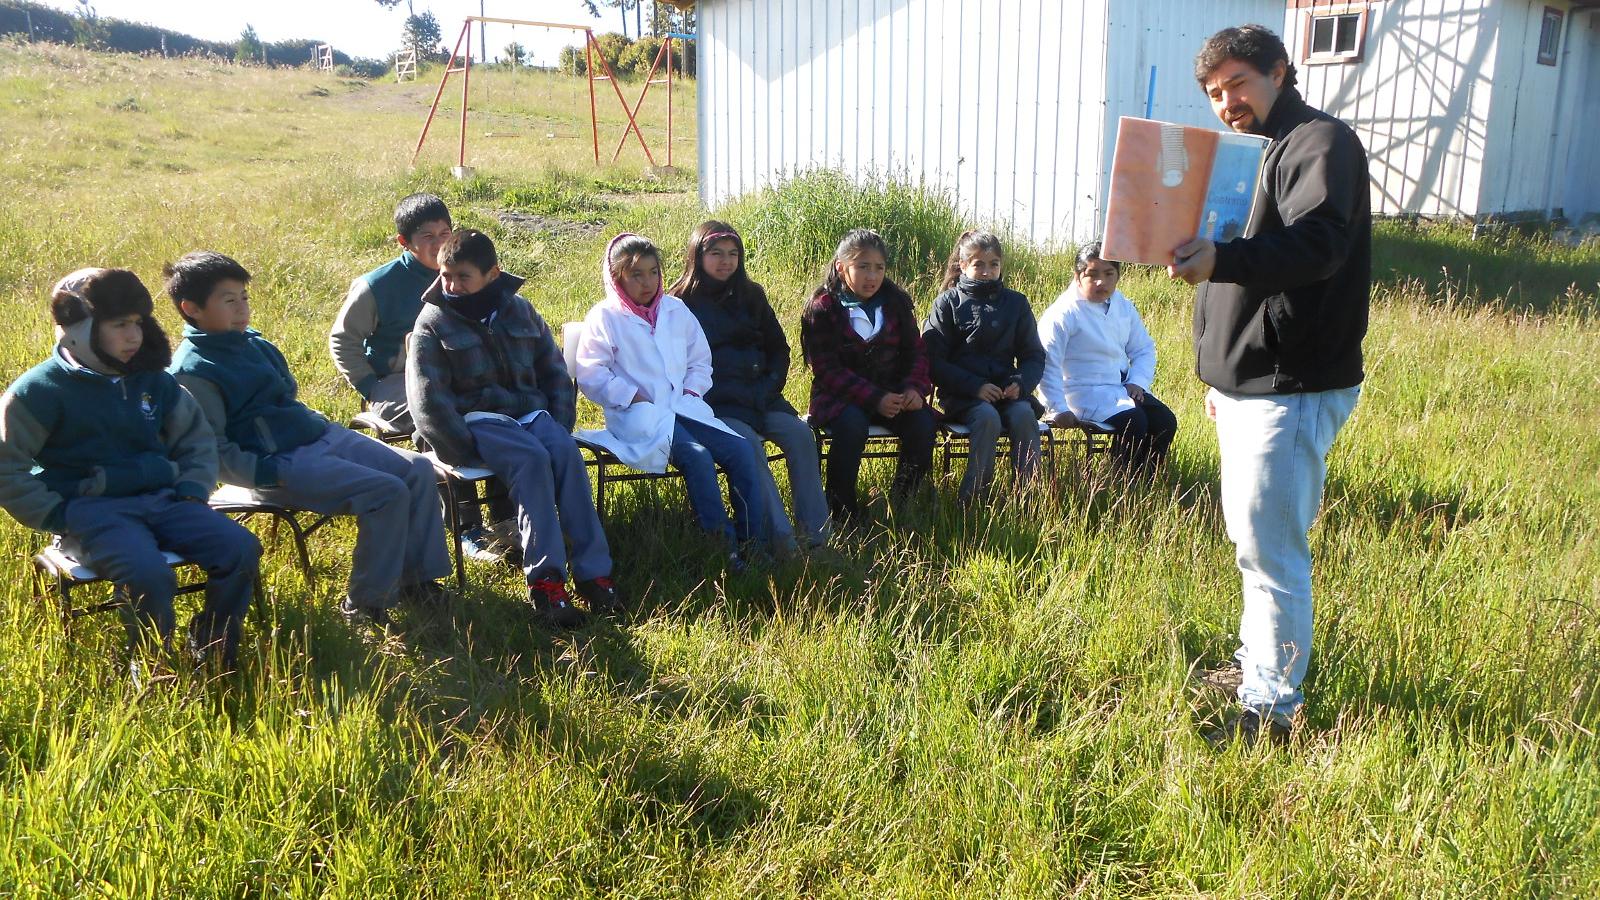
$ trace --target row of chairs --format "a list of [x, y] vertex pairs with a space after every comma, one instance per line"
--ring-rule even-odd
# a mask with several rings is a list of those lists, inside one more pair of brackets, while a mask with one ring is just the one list
[[[256, 518], [270, 518], [274, 535], [281, 524], [290, 534], [299, 567], [308, 585], [315, 583], [308, 550], [308, 539], [334, 518], [258, 501], [247, 489], [224, 485], [211, 497], [211, 506], [241, 522]], [[450, 465], [427, 452], [448, 502], [443, 505], [454, 555], [454, 573], [458, 589], [467, 586], [461, 539], [465, 526], [464, 510], [496, 500], [494, 475], [488, 468]], [[36, 596], [53, 595], [64, 627], [69, 633], [74, 619], [117, 608], [121, 599], [74, 608], [71, 595], [74, 588], [105, 580], [68, 554], [57, 539], [34, 557]], [[676, 472], [652, 473], [631, 469], [604, 447], [579, 438], [578, 443], [595, 475], [597, 513], [603, 522], [607, 517], [609, 488], [620, 483], [681, 477]], [[1077, 448], [1085, 470], [1110, 447], [1110, 434], [1087, 426], [1064, 430], [1039, 422], [1044, 470], [1053, 474], [1055, 457], [1061, 444]], [[943, 423], [938, 431], [938, 448], [942, 461], [941, 471], [948, 474], [951, 460], [970, 456], [970, 429], [958, 423]], [[410, 443], [412, 434], [399, 431], [365, 408], [351, 419], [348, 426], [392, 445]], [[887, 428], [871, 426], [863, 458], [891, 458], [897, 454], [897, 438]], [[582, 323], [574, 322], [563, 326], [564, 355], [569, 371], [575, 370], [574, 349]], [[811, 422], [819, 459], [826, 461], [830, 431]], [[204, 580], [183, 585], [180, 594], [204, 589]], [[177, 568], [191, 565], [172, 553], [166, 561]], [[768, 456], [769, 464], [785, 458], [779, 451]]]
[[[274, 534], [280, 525], [289, 533], [299, 568], [308, 586], [314, 584], [315, 574], [309, 558], [308, 539], [333, 519], [331, 515], [318, 515], [256, 500], [247, 489], [222, 485], [211, 499], [211, 506], [243, 523], [253, 518], [270, 518]], [[34, 557], [36, 596], [53, 595], [64, 628], [69, 631], [76, 618], [114, 609], [123, 601], [118, 598], [81, 607], [72, 606], [72, 589], [104, 581], [97, 573], [68, 554], [57, 539]], [[482, 506], [495, 499], [493, 474], [488, 468], [450, 465], [429, 451], [428, 456], [440, 482], [454, 501], [445, 504], [446, 522], [451, 538], [457, 587], [466, 586], [465, 565], [460, 540], [465, 527], [464, 511], [470, 505]], [[630, 469], [604, 447], [579, 439], [579, 445], [595, 475], [597, 510], [603, 521], [607, 516], [607, 493], [615, 484], [681, 477], [675, 472], [651, 473]], [[1054, 472], [1054, 459], [1062, 446], [1076, 447], [1085, 468], [1109, 449], [1110, 435], [1083, 427], [1064, 434], [1044, 423], [1039, 423], [1045, 472]], [[958, 423], [944, 423], [938, 432], [942, 472], [949, 473], [951, 460], [969, 457], [969, 429]], [[411, 434], [392, 430], [374, 414], [362, 412], [352, 419], [349, 425], [394, 445], [411, 441]], [[898, 453], [895, 434], [880, 426], [872, 426], [863, 458], [892, 458]], [[812, 426], [820, 459], [825, 460], [831, 435], [826, 428]], [[203, 590], [204, 580], [181, 586], [179, 594]], [[177, 568], [191, 565], [174, 554], [167, 553], [167, 563]], [[776, 452], [768, 456], [769, 463], [781, 461], [784, 454]]]

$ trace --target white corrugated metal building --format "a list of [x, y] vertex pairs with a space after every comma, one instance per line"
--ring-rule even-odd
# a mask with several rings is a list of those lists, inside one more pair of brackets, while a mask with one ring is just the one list
[[[1296, 62], [1307, 99], [1355, 124], [1373, 155], [1375, 211], [1474, 215], [1563, 206], [1569, 215], [1595, 210], [1592, 150], [1596, 143], [1595, 15], [1592, 0], [1549, 0], [1567, 19], [1556, 66], [1535, 73], [1542, 5], [1528, 0], [1372, 0], [1334, 5], [1318, 0], [913, 0], [701, 0], [698, 6], [699, 173], [703, 201], [712, 206], [803, 170], [831, 166], [863, 178], [889, 173], [946, 187], [978, 222], [1009, 222], [1037, 243], [1058, 245], [1092, 237], [1102, 225], [1117, 118], [1127, 114], [1220, 128], [1192, 76], [1192, 58], [1205, 38], [1224, 26], [1253, 22], [1277, 26]], [[1514, 33], [1531, 28], [1535, 46]]]
[[710, 206], [759, 188], [786, 173], [831, 166], [862, 177], [890, 172], [923, 179], [951, 189], [964, 209], [983, 221], [1007, 220], [1038, 242], [1066, 242], [1094, 234], [1101, 218], [1118, 116], [1144, 115], [1152, 66], [1156, 66], [1154, 110], [1157, 117], [1199, 125], [1214, 121], [1192, 76], [1193, 53], [1207, 36], [1228, 24], [1282, 18], [1282, 0], [1216, 0], [1204, 4], [1171, 0], [859, 0], [702, 0], [698, 7], [699, 166], [702, 197]]
[[1600, 211], [1600, 26], [1600, 2], [1589, 0], [1380, 0], [1339, 4], [1291, 0], [1282, 35], [1301, 72], [1302, 90], [1309, 102], [1349, 122], [1360, 134], [1372, 160], [1374, 212], [1483, 217], [1560, 213], [1576, 220]]

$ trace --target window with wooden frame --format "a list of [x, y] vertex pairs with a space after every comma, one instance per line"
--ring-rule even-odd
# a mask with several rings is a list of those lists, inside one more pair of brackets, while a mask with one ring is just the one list
[[1544, 6], [1538, 46], [1537, 63], [1541, 65], [1556, 66], [1561, 34], [1561, 28], [1564, 15], [1563, 11], [1552, 7]]
[[1368, 12], [1364, 7], [1345, 6], [1313, 10], [1307, 13], [1303, 61], [1312, 64], [1357, 62], [1363, 58]]

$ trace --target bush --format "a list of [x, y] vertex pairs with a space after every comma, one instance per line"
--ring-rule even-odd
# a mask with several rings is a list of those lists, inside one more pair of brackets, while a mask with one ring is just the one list
[[585, 48], [576, 46], [568, 46], [561, 50], [558, 59], [558, 69], [562, 74], [582, 76], [587, 74], [587, 62]]
[[379, 78], [392, 74], [393, 68], [391, 64], [383, 60], [363, 57], [350, 58], [347, 65], [340, 67], [347, 70], [349, 75], [370, 79]]
[[[622, 70], [620, 66], [621, 57], [628, 49], [632, 42], [624, 35], [612, 32], [600, 35], [596, 40], [599, 47], [599, 52], [616, 75], [621, 76], [627, 73]], [[580, 56], [584, 51], [579, 47]]]
[[931, 186], [876, 176], [859, 185], [839, 170], [817, 170], [803, 173], [731, 205], [720, 213], [739, 228], [752, 255], [761, 254], [765, 268], [781, 267], [816, 273], [818, 280], [843, 234], [856, 227], [873, 227], [883, 235], [891, 250], [890, 269], [893, 277], [916, 296], [924, 296], [937, 285], [950, 249], [966, 226], [950, 194]]

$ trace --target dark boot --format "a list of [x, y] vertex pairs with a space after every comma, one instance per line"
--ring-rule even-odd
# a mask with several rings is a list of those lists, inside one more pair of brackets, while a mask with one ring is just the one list
[[539, 625], [548, 630], [569, 630], [579, 628], [587, 624], [588, 615], [572, 604], [564, 583], [551, 579], [542, 579], [529, 584], [529, 598]]

